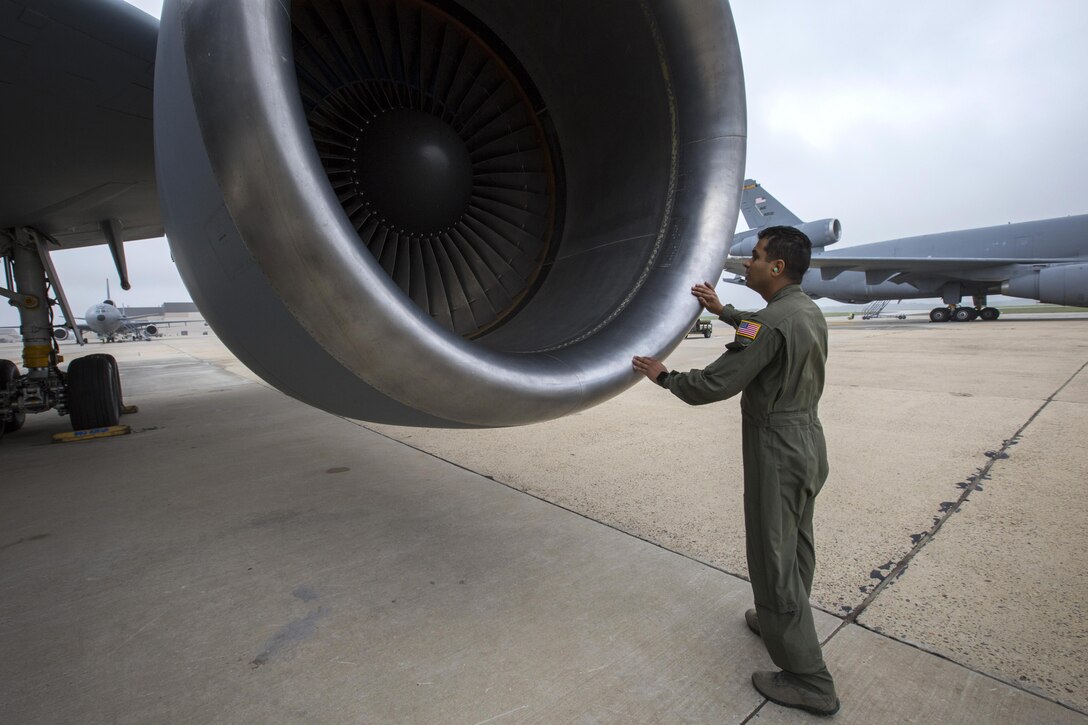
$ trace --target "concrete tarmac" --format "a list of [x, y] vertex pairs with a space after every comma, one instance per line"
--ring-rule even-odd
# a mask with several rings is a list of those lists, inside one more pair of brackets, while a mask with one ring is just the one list
[[[131, 436], [69, 444], [49, 443], [68, 422], [52, 413], [29, 417], [25, 429], [0, 441], [0, 722], [795, 722], [808, 717], [766, 702], [749, 686], [750, 671], [772, 667], [740, 616], [751, 600], [743, 562], [737, 402], [691, 409], [648, 382], [593, 410], [546, 424], [498, 431], [431, 431], [360, 424], [316, 411], [258, 383], [214, 338], [175, 339], [83, 349], [110, 352], [120, 359], [127, 402], [139, 404]], [[817, 506], [816, 619], [842, 699], [841, 722], [1088, 722], [1086, 472], [1088, 320], [1034, 320], [1010, 315], [995, 323], [933, 325], [909, 320], [832, 323], [828, 384], [822, 409], [833, 471]], [[719, 353], [728, 335], [717, 329], [712, 339], [690, 338], [667, 362], [679, 370], [702, 365]], [[0, 355], [18, 360], [18, 346], [2, 345]]]

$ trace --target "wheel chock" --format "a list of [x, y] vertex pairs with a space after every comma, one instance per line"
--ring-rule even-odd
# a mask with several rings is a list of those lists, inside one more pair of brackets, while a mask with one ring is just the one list
[[121, 413], [126, 415], [130, 414], [134, 414], [139, 412], [138, 406], [134, 405], [122, 405], [121, 409]]
[[69, 442], [86, 440], [124, 435], [131, 433], [131, 428], [127, 425], [117, 425], [67, 432], [57, 433], [52, 436], [54, 442]]

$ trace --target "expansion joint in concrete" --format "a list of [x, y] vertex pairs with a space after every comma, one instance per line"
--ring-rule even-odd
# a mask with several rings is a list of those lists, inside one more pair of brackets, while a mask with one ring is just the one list
[[897, 563], [891, 569], [866, 597], [859, 606], [850, 611], [844, 619], [845, 623], [856, 623], [860, 616], [884, 590], [906, 570], [913, 559], [933, 538], [949, 519], [960, 510], [971, 494], [978, 490], [981, 481], [985, 480], [996, 461], [1008, 458], [1007, 450], [1018, 442], [1023, 433], [1058, 395], [1079, 375], [1088, 367], [1088, 362], [1084, 362], [1067, 380], [1045, 399], [1039, 407], [1019, 428], [1011, 437], [1003, 441], [1002, 445], [997, 451], [987, 452], [988, 462], [971, 476], [958, 499], [950, 506], [945, 507], [930, 529], [921, 535], [909, 552]]

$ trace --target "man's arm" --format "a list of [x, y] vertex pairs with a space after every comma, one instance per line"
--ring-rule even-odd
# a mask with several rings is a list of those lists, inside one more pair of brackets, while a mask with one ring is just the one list
[[752, 316], [754, 312], [740, 311], [731, 305], [722, 305], [712, 285], [708, 282], [697, 283], [692, 288], [692, 293], [698, 300], [705, 310], [717, 316], [724, 322], [736, 328], [742, 320]]
[[740, 337], [727, 345], [727, 352], [704, 369], [684, 373], [670, 372], [661, 384], [682, 400], [694, 406], [727, 399], [740, 393], [774, 358], [781, 349], [782, 341], [780, 332], [769, 330], [761, 330], [752, 341]]
[[736, 309], [733, 305], [729, 304], [723, 307], [722, 311], [719, 315], [719, 319], [735, 328], [739, 326], [742, 320], [752, 318], [756, 313], [751, 311], [745, 311]]

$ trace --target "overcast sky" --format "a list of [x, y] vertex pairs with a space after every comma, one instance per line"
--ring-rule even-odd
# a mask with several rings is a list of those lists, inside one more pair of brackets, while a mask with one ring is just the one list
[[[742, 50], [748, 97], [748, 173], [803, 219], [839, 217], [844, 230], [843, 246], [906, 236], [1088, 212], [1088, 42], [1088, 3], [1083, 0], [915, 0], [907, 4], [854, 0], [815, 4], [809, 0], [741, 1], [732, 3]], [[133, 289], [122, 293], [106, 247], [55, 253], [59, 275], [77, 315], [104, 296], [107, 276], [117, 303], [143, 306], [190, 299], [175, 271], [164, 239], [125, 243]], [[748, 290], [727, 285], [719, 290], [738, 306], [761, 307], [761, 300]], [[161, 0], [128, 0], [157, 17]], [[3, 308], [0, 324], [18, 324], [14, 309]]]

